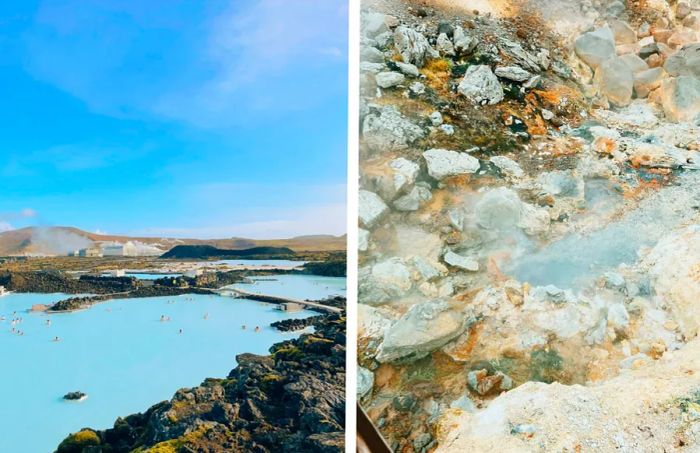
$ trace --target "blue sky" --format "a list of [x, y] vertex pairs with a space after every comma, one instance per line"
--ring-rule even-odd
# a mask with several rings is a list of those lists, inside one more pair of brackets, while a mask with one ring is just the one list
[[6, 0], [0, 4], [0, 231], [31, 225], [66, 225], [113, 234], [211, 238], [237, 236], [259, 238], [345, 232], [347, 73], [347, 0], [148, 0]]

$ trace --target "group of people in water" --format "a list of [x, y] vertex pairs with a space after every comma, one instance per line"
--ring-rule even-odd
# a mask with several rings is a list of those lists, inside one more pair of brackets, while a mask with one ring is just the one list
[[[256, 326], [254, 330], [256, 332], [260, 332], [261, 330], [260, 326]], [[244, 323], [242, 326], [242, 330], [247, 330], [247, 327]]]
[[[11, 326], [11, 332], [22, 337], [24, 335], [24, 331], [18, 330], [17, 325], [24, 321], [22, 317], [17, 316], [16, 310], [13, 314], [10, 322]], [[172, 321], [171, 317], [163, 314], [160, 318], [160, 322], [168, 322]], [[52, 326], [52, 322], [50, 318], [47, 318], [44, 324], [48, 327]], [[63, 340], [58, 336], [56, 336], [50, 341], [55, 342], [60, 342]], [[202, 318], [205, 320], [209, 319], [209, 313], [206, 311]], [[259, 333], [262, 330], [260, 326], [255, 326], [254, 331]], [[0, 322], [6, 321], [5, 316], [0, 316]], [[242, 326], [242, 330], [247, 330], [247, 325], [243, 324]], [[184, 330], [180, 328], [177, 334], [183, 334]], [[184, 300], [192, 301], [195, 298], [188, 297]], [[169, 304], [175, 303], [171, 299], [166, 302]], [[111, 309], [107, 310], [111, 312]]]
[[[12, 312], [12, 317], [10, 321], [11, 327], [11, 332], [19, 336], [23, 336], [24, 335], [24, 331], [18, 329], [17, 327], [23, 320], [23, 318], [18, 316], [16, 311]], [[3, 322], [7, 319], [3, 316], [0, 316], [0, 322]]]

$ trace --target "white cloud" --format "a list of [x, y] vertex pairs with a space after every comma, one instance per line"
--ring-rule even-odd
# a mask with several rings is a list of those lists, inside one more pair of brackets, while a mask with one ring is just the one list
[[4, 221], [0, 221], [0, 233], [12, 230], [14, 229], [12, 225], [9, 223]]
[[276, 113], [311, 109], [325, 96], [343, 96], [345, 89], [344, 70], [330, 77], [328, 71], [337, 70], [345, 65], [346, 34], [338, 31], [347, 29], [347, 11], [342, 0], [260, 0], [242, 8], [239, 2], [233, 2], [232, 7], [215, 19], [212, 23], [205, 56], [215, 69], [211, 77], [189, 91], [164, 93], [155, 105], [158, 113], [204, 126], [220, 125], [240, 116], [241, 111], [248, 112], [243, 118], [257, 112]]

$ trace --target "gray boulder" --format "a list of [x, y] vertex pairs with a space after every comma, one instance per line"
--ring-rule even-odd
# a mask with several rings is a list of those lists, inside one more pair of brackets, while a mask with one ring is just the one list
[[635, 93], [638, 98], [644, 98], [648, 96], [650, 92], [660, 87], [662, 82], [666, 76], [666, 72], [663, 68], [657, 67], [656, 68], [652, 68], [639, 72], [634, 75], [634, 89]]
[[626, 54], [619, 57], [629, 68], [635, 74], [642, 71], [649, 69], [649, 67], [645, 61], [637, 55], [633, 54]]
[[477, 260], [473, 258], [460, 255], [452, 251], [448, 251], [443, 258], [446, 264], [464, 270], [472, 272], [477, 272], [479, 269], [479, 264]]
[[595, 69], [602, 63], [607, 60], [616, 55], [615, 42], [615, 37], [613, 32], [609, 26], [605, 26], [591, 32], [585, 33], [578, 37], [575, 42], [575, 52], [585, 63]]
[[399, 62], [395, 62], [400, 72], [407, 76], [414, 77], [419, 77], [420, 73], [418, 69], [415, 65], [408, 63]]
[[522, 204], [517, 194], [512, 190], [504, 187], [500, 187], [488, 191], [475, 206], [475, 215], [477, 224], [482, 228], [489, 229], [503, 230], [516, 226], [521, 218]]
[[365, 227], [370, 228], [374, 226], [388, 211], [388, 207], [378, 195], [372, 192], [365, 190], [359, 190], [359, 218], [361, 222]]
[[632, 44], [637, 44], [637, 34], [635, 30], [626, 22], [618, 20], [610, 20], [608, 23], [613, 32], [615, 41], [617, 45]]
[[423, 202], [428, 201], [433, 197], [429, 189], [421, 186], [415, 186], [410, 192], [394, 201], [394, 208], [399, 211], [414, 211], [418, 210]]
[[370, 46], [361, 46], [360, 53], [360, 61], [364, 62], [375, 63], [384, 63], [385, 58], [383, 53], [379, 50], [374, 47]]
[[443, 118], [440, 112], [436, 111], [433, 111], [429, 116], [432, 125], [436, 127], [441, 125], [443, 122]]
[[406, 26], [402, 25], [397, 27], [394, 33], [394, 44], [404, 63], [409, 63], [414, 64], [418, 67], [422, 67], [428, 58], [438, 58], [439, 55], [430, 45], [426, 37], [415, 30]]
[[664, 65], [664, 69], [672, 76], [689, 76], [700, 77], [700, 43], [694, 43], [684, 46], [682, 49], [668, 57]]
[[429, 175], [438, 180], [453, 176], [474, 173], [479, 170], [480, 166], [479, 160], [466, 153], [446, 150], [442, 149], [429, 149], [422, 154], [426, 161]]
[[358, 365], [357, 382], [357, 396], [359, 400], [371, 392], [374, 384], [374, 374], [369, 370]]
[[368, 267], [360, 269], [358, 281], [359, 281], [359, 302], [370, 305], [379, 305], [404, 296], [412, 288], [411, 271], [401, 258], [393, 257], [380, 262]]
[[445, 33], [440, 33], [436, 41], [436, 48], [439, 53], [443, 55], [450, 56], [454, 56], [455, 52], [453, 44]]
[[424, 135], [424, 131], [418, 126], [409, 121], [397, 110], [395, 106], [383, 106], [375, 109], [364, 118], [362, 131], [365, 144], [373, 151], [389, 151], [406, 148], [410, 144]]
[[369, 248], [369, 244], [370, 232], [367, 230], [360, 228], [359, 227], [358, 236], [358, 250], [364, 252], [368, 250]]
[[625, 61], [618, 57], [614, 57], [603, 62], [597, 67], [594, 79], [598, 87], [600, 94], [606, 97], [608, 101], [618, 106], [625, 106], [630, 104], [632, 98], [634, 85], [634, 75], [632, 71]]
[[390, 88], [404, 83], [406, 77], [402, 74], [397, 72], [386, 71], [376, 74], [375, 79], [378, 86], [382, 88]]
[[363, 35], [368, 38], [374, 38], [383, 33], [390, 31], [385, 15], [377, 12], [367, 12], [361, 15], [361, 27]]
[[523, 82], [528, 80], [533, 76], [530, 72], [517, 66], [509, 66], [507, 67], [498, 67], [495, 71], [495, 75], [502, 78], [517, 82]]
[[694, 77], [688, 76], [682, 76], [664, 80], [661, 85], [661, 96], [662, 104], [666, 117], [675, 122], [693, 122], [699, 120], [700, 110], [700, 80]]
[[463, 54], [469, 54], [475, 49], [478, 44], [478, 40], [464, 33], [462, 27], [457, 26], [454, 30], [453, 41], [454, 39], [454, 47], [457, 52]]
[[489, 66], [485, 65], [475, 65], [469, 67], [464, 76], [457, 89], [459, 93], [466, 97], [473, 102], [481, 105], [485, 104], [494, 105], [500, 102], [504, 99], [504, 91], [498, 79]]
[[384, 339], [377, 356], [377, 360], [384, 363], [399, 360], [418, 359], [445, 345], [463, 333], [465, 328], [465, 321], [462, 313], [453, 311], [447, 302], [439, 300], [435, 300], [418, 304], [413, 306], [387, 330]]
[[504, 156], [492, 156], [489, 161], [494, 164], [502, 173], [509, 177], [520, 178], [524, 176], [524, 172], [520, 166], [516, 162], [509, 158]]
[[393, 175], [393, 188], [396, 194], [402, 191], [408, 186], [412, 185], [415, 181], [420, 170], [420, 166], [416, 163], [402, 157], [400, 157], [393, 160], [389, 163], [389, 167], [392, 169]]

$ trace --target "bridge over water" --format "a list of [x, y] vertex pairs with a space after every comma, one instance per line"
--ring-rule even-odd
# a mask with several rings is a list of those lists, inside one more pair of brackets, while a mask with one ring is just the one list
[[262, 302], [280, 304], [296, 304], [305, 308], [334, 313], [340, 313], [342, 309], [314, 302], [303, 300], [299, 300], [288, 298], [254, 293], [231, 287], [224, 287], [213, 291], [222, 296], [233, 297], [239, 297]]

